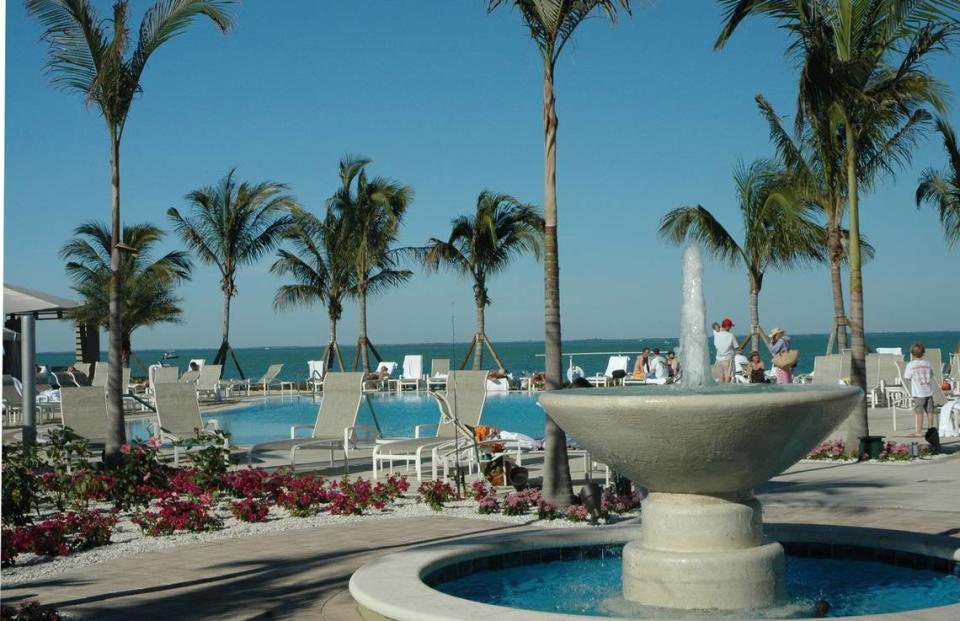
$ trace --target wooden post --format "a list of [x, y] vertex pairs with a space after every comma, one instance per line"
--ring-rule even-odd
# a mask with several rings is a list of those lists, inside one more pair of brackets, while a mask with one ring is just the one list
[[499, 368], [501, 368], [507, 371], [506, 367], [495, 350], [492, 344], [485, 334], [482, 337], [490, 353], [496, 362]]

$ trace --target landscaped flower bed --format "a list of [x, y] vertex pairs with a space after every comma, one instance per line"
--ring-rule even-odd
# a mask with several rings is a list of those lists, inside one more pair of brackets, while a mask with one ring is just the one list
[[[917, 459], [928, 459], [933, 456], [930, 446], [924, 443], [918, 445], [918, 456], [913, 456], [911, 444], [888, 441], [884, 445], [876, 460], [870, 460], [869, 455], [865, 453], [859, 457], [859, 461], [893, 462], [894, 461], [905, 462]], [[858, 457], [848, 454], [843, 440], [830, 440], [822, 443], [809, 453], [806, 459], [811, 460], [840, 461], [858, 461]]]

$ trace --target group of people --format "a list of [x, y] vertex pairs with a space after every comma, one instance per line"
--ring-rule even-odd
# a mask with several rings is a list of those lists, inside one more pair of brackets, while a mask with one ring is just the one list
[[[731, 331], [735, 324], [730, 318], [724, 318], [722, 322], [713, 324], [713, 335], [716, 357], [713, 374], [719, 383], [733, 383], [738, 373], [749, 379], [749, 383], [768, 383], [765, 365], [758, 351], [751, 351], [749, 357], [744, 355], [735, 335]], [[769, 334], [771, 353], [774, 357], [776, 384], [789, 384], [793, 382], [793, 370], [796, 364], [796, 355], [791, 356], [790, 338], [782, 328], [776, 327]]]
[[668, 351], [665, 358], [659, 348], [644, 348], [638, 356], [635, 363], [632, 374], [632, 379], [664, 379], [668, 382], [675, 381], [680, 377], [680, 363], [674, 351]]

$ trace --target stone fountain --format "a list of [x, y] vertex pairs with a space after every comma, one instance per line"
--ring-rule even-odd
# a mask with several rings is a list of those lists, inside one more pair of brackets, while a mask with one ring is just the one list
[[681, 385], [557, 391], [544, 394], [539, 401], [550, 416], [596, 458], [652, 492], [644, 503], [639, 537], [627, 544], [623, 554], [623, 592], [626, 599], [660, 607], [733, 609], [771, 606], [784, 597], [784, 553], [781, 545], [764, 537], [761, 505], [751, 490], [797, 462], [849, 415], [863, 395], [858, 388], [846, 386], [716, 385], [711, 377], [702, 287], [703, 269], [699, 248], [691, 246], [684, 252], [681, 351], [684, 378]]

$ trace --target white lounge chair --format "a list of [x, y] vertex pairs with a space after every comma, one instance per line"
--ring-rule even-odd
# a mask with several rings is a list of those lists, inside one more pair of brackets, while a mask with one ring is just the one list
[[312, 360], [307, 362], [308, 366], [308, 376], [307, 383], [311, 388], [314, 395], [316, 395], [318, 391], [322, 390], [324, 373], [324, 361], [320, 360]]
[[286, 450], [290, 451], [290, 465], [295, 468], [297, 451], [304, 448], [328, 448], [330, 452], [330, 465], [334, 464], [334, 450], [343, 450], [345, 471], [349, 470], [350, 451], [357, 446], [358, 438], [357, 431], [363, 427], [356, 424], [362, 393], [363, 372], [328, 372], [325, 377], [323, 395], [311, 436], [307, 438], [296, 438], [297, 429], [309, 428], [311, 425], [295, 425], [291, 427], [289, 439], [261, 443], [253, 446], [248, 451], [248, 463], [252, 462], [253, 453]]
[[178, 367], [157, 365], [151, 365], [148, 371], [148, 383], [150, 393], [154, 393], [156, 384], [165, 383], [178, 383], [180, 375]]
[[103, 448], [105, 446], [108, 421], [106, 411], [106, 394], [103, 387], [87, 386], [81, 386], [61, 391], [61, 410], [63, 426], [71, 428], [74, 433], [88, 441], [91, 447]]
[[[375, 384], [377, 390], [385, 389], [389, 390], [391, 382], [397, 381], [394, 375], [398, 366], [396, 362], [388, 361], [382, 361], [377, 364], [376, 373], [378, 377]], [[368, 381], [364, 388], [372, 388], [373, 384]]]
[[398, 393], [402, 392], [405, 387], [412, 386], [415, 390], [419, 391], [423, 375], [423, 355], [405, 355], [403, 363], [403, 370], [401, 375], [398, 379], [394, 381]]
[[219, 400], [221, 396], [221, 381], [222, 365], [204, 365], [201, 369], [195, 386], [197, 398], [210, 397], [215, 400]]
[[435, 387], [446, 389], [447, 382], [450, 371], [450, 359], [431, 359], [431, 373], [427, 380], [427, 389], [431, 391]]
[[[186, 450], [176, 443], [195, 436], [198, 433], [207, 433], [219, 428], [217, 420], [203, 421], [200, 413], [197, 391], [194, 386], [188, 383], [165, 383], [156, 385], [156, 392], [155, 399], [161, 439], [173, 442], [174, 456], [174, 464], [179, 465], [180, 450]], [[208, 365], [206, 368], [220, 365]]]
[[615, 371], [622, 371], [625, 376], [628, 372], [629, 356], [615, 355], [609, 358], [606, 370], [603, 374], [596, 374], [595, 376], [587, 378], [590, 383], [594, 386], [607, 386], [616, 382], [613, 376]]
[[[423, 456], [429, 452], [432, 459], [432, 477], [436, 479], [440, 451], [455, 448], [458, 436], [463, 447], [473, 444], [472, 434], [464, 425], [476, 426], [480, 423], [486, 392], [487, 371], [450, 371], [448, 378], [446, 396], [431, 392], [438, 402], [440, 416], [437, 424], [416, 425], [414, 438], [379, 441], [372, 454], [373, 478], [377, 478], [385, 462], [391, 470], [394, 462], [401, 461], [406, 463], [415, 462], [417, 481], [422, 480]], [[436, 426], [436, 435], [428, 436], [422, 435], [422, 431]]]
[[229, 385], [231, 389], [245, 389], [248, 395], [252, 387], [258, 387], [263, 390], [264, 394], [268, 394], [272, 386], [278, 385], [282, 394], [287, 387], [293, 393], [293, 382], [285, 380], [279, 380], [277, 377], [281, 371], [284, 365], [281, 363], [270, 365], [265, 373], [258, 380], [232, 380]]

